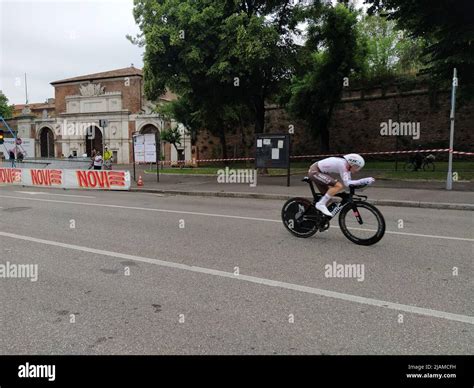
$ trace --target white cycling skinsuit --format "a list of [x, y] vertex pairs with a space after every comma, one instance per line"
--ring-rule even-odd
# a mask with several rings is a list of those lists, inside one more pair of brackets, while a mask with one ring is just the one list
[[[357, 180], [352, 180], [351, 175], [347, 161], [343, 158], [335, 157], [329, 157], [313, 164], [310, 168], [310, 175], [314, 176], [315, 180], [322, 181], [321, 176], [314, 175], [318, 169], [320, 173], [325, 174], [333, 174], [337, 173], [340, 177], [344, 186], [355, 185], [370, 184], [370, 178], [364, 178]], [[318, 167], [316, 169], [312, 167]], [[334, 179], [330, 177], [328, 178]]]
[[311, 166], [308, 173], [309, 178], [314, 182], [323, 196], [316, 205], [316, 208], [324, 214], [330, 217], [332, 216], [331, 212], [327, 209], [326, 204], [333, 198], [327, 193], [330, 186], [336, 186], [337, 180], [326, 174], [339, 174], [343, 185], [347, 187], [351, 185], [363, 185], [372, 184], [375, 180], [372, 178], [364, 178], [357, 180], [352, 180], [350, 170], [351, 166], [348, 161], [354, 162], [350, 159], [345, 158], [354, 155], [360, 160], [359, 166], [363, 167], [364, 163], [363, 159], [360, 155], [350, 154], [343, 158], [335, 157], [330, 157], [317, 162], [312, 165]]

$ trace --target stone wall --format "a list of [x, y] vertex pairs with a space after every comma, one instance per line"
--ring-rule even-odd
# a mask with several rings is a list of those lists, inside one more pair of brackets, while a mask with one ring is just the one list
[[[362, 90], [350, 90], [346, 91], [334, 111], [330, 126], [330, 153], [387, 151], [415, 149], [419, 145], [428, 148], [449, 148], [450, 112], [450, 92], [446, 91], [433, 94], [426, 89], [401, 92], [393, 88], [386, 90], [375, 88]], [[294, 125], [294, 132], [292, 150], [293, 155], [315, 154], [320, 153], [319, 142], [311, 137], [308, 133], [306, 124], [302, 121], [292, 120], [284, 110], [277, 107], [268, 107], [265, 119], [266, 133], [287, 133], [290, 125]], [[456, 120], [454, 146], [456, 150], [474, 150], [474, 101], [456, 107]], [[227, 138], [229, 157], [252, 155], [253, 135], [251, 128], [243, 130], [247, 138], [247, 146], [244, 146], [241, 135], [242, 131], [238, 129]], [[419, 126], [420, 132], [419, 140], [410, 136], [399, 136], [397, 146], [397, 136], [381, 136], [381, 123], [388, 123], [390, 119], [393, 122], [412, 123]], [[199, 133], [197, 144], [200, 159], [220, 157], [220, 140], [206, 131]]]

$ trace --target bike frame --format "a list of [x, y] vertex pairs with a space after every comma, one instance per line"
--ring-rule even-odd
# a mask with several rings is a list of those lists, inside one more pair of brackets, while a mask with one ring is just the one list
[[[355, 193], [356, 187], [352, 186], [349, 186], [349, 193], [345, 192], [339, 193], [334, 196], [338, 197], [342, 199], [341, 205], [338, 214], [345, 206], [349, 205], [353, 211], [356, 218], [359, 224], [362, 225], [363, 221], [357, 209], [357, 202], [365, 201], [367, 200], [367, 196], [360, 195]], [[309, 184], [313, 197], [313, 206], [322, 196], [321, 194], [316, 192], [313, 182], [308, 178], [302, 179]], [[310, 215], [306, 215], [306, 212], [310, 209], [308, 208], [303, 215], [303, 217], [306, 216], [307, 218], [314, 219], [314, 217]], [[333, 218], [322, 214], [323, 219], [329, 220]]]

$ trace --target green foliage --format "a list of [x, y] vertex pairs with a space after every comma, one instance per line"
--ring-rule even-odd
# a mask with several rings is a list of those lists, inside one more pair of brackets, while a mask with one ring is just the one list
[[357, 25], [357, 29], [360, 42], [366, 45], [367, 49], [367, 54], [363, 60], [361, 76], [368, 79], [381, 78], [386, 78], [399, 74], [415, 74], [421, 68], [422, 64], [420, 60], [423, 49], [426, 43], [423, 38], [409, 39], [405, 31], [398, 29], [395, 22], [379, 15], [364, 15]]
[[179, 132], [178, 128], [173, 128], [168, 130], [164, 130], [160, 132], [160, 139], [171, 144], [175, 147], [176, 151], [178, 151], [177, 145], [181, 145], [181, 135]]
[[427, 43], [422, 55], [426, 65], [421, 72], [429, 75], [434, 81], [446, 86], [450, 84], [453, 72], [453, 68], [457, 67], [460, 89], [472, 95], [474, 94], [474, 19], [472, 15], [472, 0], [365, 0], [372, 6], [368, 9], [371, 14], [377, 12], [387, 14], [390, 20], [395, 20], [400, 28], [406, 29], [409, 33], [409, 37], [425, 39]]
[[170, 102], [162, 103], [156, 107], [155, 111], [160, 114], [165, 118], [169, 120], [174, 120], [182, 124], [191, 135], [191, 141], [194, 146], [198, 133], [203, 124], [199, 119], [199, 115], [198, 108], [194, 103], [192, 98], [189, 94], [185, 94], [177, 99]]
[[1, 116], [5, 119], [11, 118], [13, 114], [14, 109], [14, 105], [8, 105], [8, 99], [1, 90], [0, 92], [0, 116]]
[[358, 42], [356, 29], [357, 15], [353, 10], [339, 3], [335, 8], [329, 5], [312, 14], [308, 20], [308, 39], [306, 43], [305, 51], [310, 55], [310, 61], [301, 74], [294, 77], [290, 90], [291, 97], [288, 106], [289, 111], [297, 117], [307, 121], [313, 136], [320, 136], [322, 151], [329, 150], [329, 137], [328, 128], [334, 106], [339, 99], [342, 91], [344, 78], [360, 70], [366, 47]]
[[[225, 134], [228, 129], [251, 115], [257, 131], [263, 131], [265, 107], [265, 100], [271, 98], [279, 89], [278, 85], [290, 76], [286, 64], [293, 48], [290, 27], [296, 25], [292, 18], [292, 0], [276, 0], [270, 1], [250, 0], [135, 0], [134, 15], [142, 33], [138, 38], [129, 38], [132, 42], [145, 46], [144, 63], [145, 92], [148, 99], [156, 100], [168, 88], [192, 101], [194, 117], [225, 143]], [[222, 143], [224, 155], [227, 148]]]

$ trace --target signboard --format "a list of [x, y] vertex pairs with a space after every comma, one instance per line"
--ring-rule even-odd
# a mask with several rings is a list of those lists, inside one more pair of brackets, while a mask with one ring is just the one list
[[34, 139], [30, 138], [17, 138], [17, 145], [15, 146], [15, 138], [4, 138], [4, 145], [0, 147], [0, 152], [4, 155], [6, 160], [10, 160], [10, 150], [13, 151], [17, 158], [21, 152], [24, 158], [35, 158], [35, 143]]
[[135, 163], [157, 163], [157, 151], [156, 138], [155, 134], [146, 134], [144, 135], [137, 135], [133, 136], [134, 142]]
[[290, 162], [290, 135], [286, 134], [256, 134], [256, 154], [255, 158], [256, 164], [255, 168], [282, 168], [286, 169], [289, 168]]
[[143, 135], [136, 135], [134, 136], [133, 137], [135, 163], [145, 163], [145, 142], [144, 144], [145, 139]]
[[37, 187], [63, 188], [74, 189], [91, 189], [114, 190], [129, 190], [131, 184], [130, 171], [104, 170], [77, 170], [43, 169], [0, 168], [0, 184], [6, 184]]
[[157, 157], [156, 153], [157, 149], [156, 144], [156, 138], [155, 134], [146, 134], [142, 136], [144, 136], [145, 156], [145, 162], [148, 163], [156, 163]]
[[156, 163], [157, 180], [159, 183], [159, 168], [158, 164], [160, 160], [160, 150], [159, 135], [158, 133], [142, 134], [133, 134], [133, 158], [134, 164], [133, 177], [136, 182], [136, 164], [145, 163]]

